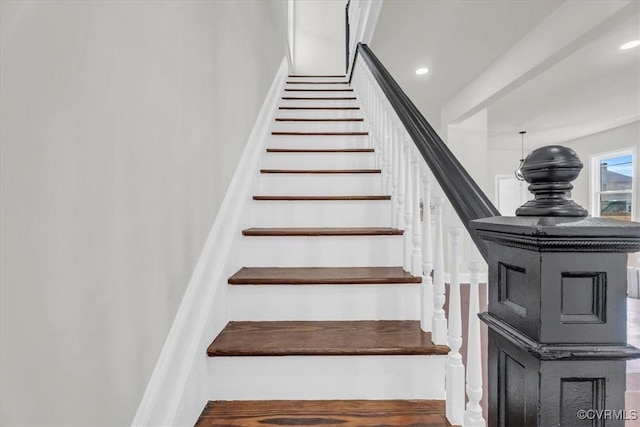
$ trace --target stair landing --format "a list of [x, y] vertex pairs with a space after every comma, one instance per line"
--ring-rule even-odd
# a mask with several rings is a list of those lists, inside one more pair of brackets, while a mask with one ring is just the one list
[[360, 427], [376, 426], [397, 427], [403, 426], [440, 427], [451, 426], [446, 419], [444, 401], [436, 400], [333, 400], [325, 401], [321, 400], [283, 401], [209, 401], [195, 427], [210, 427], [214, 426], [237, 427], [302, 426], [323, 426]]

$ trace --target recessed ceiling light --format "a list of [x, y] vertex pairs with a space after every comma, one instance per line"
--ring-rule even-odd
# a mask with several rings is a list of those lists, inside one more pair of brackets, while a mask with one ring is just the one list
[[417, 75], [421, 75], [425, 74], [429, 72], [429, 69], [424, 67], [416, 70], [415, 72]]
[[625, 43], [618, 48], [621, 50], [625, 50], [630, 49], [635, 47], [640, 46], [640, 40], [634, 40], [626, 43]]

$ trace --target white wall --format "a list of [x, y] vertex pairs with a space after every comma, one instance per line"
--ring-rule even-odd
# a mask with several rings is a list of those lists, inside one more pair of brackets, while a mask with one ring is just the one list
[[519, 165], [519, 160], [521, 157], [521, 153], [519, 149], [517, 150], [489, 150], [488, 157], [487, 171], [488, 185], [486, 194], [498, 208], [497, 202], [498, 198], [495, 187], [495, 179], [496, 175], [509, 175], [513, 176]]
[[344, 75], [346, 66], [345, 13], [346, 0], [295, 0], [295, 16], [294, 68], [296, 74], [313, 74]]
[[[588, 209], [590, 214], [592, 214], [589, 200], [590, 186], [589, 180], [590, 170], [590, 156], [610, 152], [627, 148], [635, 147], [637, 151], [637, 155], [640, 155], [640, 120], [632, 123], [581, 138], [559, 143], [573, 149], [578, 155], [584, 165], [584, 169], [574, 183], [574, 189], [572, 192], [572, 199], [582, 206]], [[636, 221], [640, 221], [640, 208], [638, 205], [640, 202], [640, 181], [637, 180], [640, 176], [640, 160], [636, 155], [635, 164], [635, 189], [634, 196], [635, 200], [634, 215]]]
[[447, 127], [447, 144], [452, 152], [474, 180], [485, 193], [489, 194], [489, 178], [487, 175], [488, 153], [488, 121], [487, 110], [483, 109], [460, 123], [456, 124], [449, 124]]
[[0, 348], [2, 425], [118, 426], [130, 424], [193, 269], [255, 119], [286, 49], [286, 2], [241, 1], [139, 1], [133, 2], [63, 1], [1, 1], [1, 247]]

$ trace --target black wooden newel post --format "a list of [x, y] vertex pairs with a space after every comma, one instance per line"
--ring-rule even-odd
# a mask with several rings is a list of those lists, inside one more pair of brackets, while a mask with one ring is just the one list
[[624, 416], [632, 416], [631, 407], [625, 414], [625, 361], [640, 357], [640, 351], [626, 343], [626, 271], [627, 253], [640, 250], [640, 223], [587, 217], [587, 211], [566, 197], [583, 166], [573, 150], [558, 145], [536, 149], [526, 159], [521, 170], [536, 198], [518, 209], [516, 217], [495, 217], [472, 221], [470, 226], [487, 245], [489, 254], [489, 307], [480, 317], [489, 327], [489, 426], [624, 426]]

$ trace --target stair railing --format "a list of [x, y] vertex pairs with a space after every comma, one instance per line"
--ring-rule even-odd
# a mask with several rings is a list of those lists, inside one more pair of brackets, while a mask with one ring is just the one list
[[[362, 103], [378, 166], [383, 172], [383, 188], [391, 194], [391, 217], [394, 226], [403, 230], [403, 269], [423, 278], [421, 293], [421, 326], [436, 344], [449, 346], [445, 375], [446, 416], [451, 424], [478, 427], [486, 425], [480, 404], [483, 394], [480, 319], [488, 326], [488, 425], [572, 425], [582, 422], [581, 414], [616, 413], [618, 425], [622, 425], [625, 405], [625, 361], [640, 358], [640, 350], [626, 343], [626, 254], [640, 251], [640, 223], [589, 217], [586, 210], [567, 197], [583, 166], [575, 151], [563, 146], [540, 147], [528, 155], [520, 169], [535, 198], [519, 208], [514, 218], [501, 215], [365, 43], [358, 46], [350, 79]], [[467, 359], [463, 365], [460, 350], [463, 344], [460, 287], [461, 244], [465, 227], [476, 248], [468, 258], [469, 288]], [[488, 311], [479, 314], [479, 273], [483, 266], [482, 256], [489, 265]], [[449, 264], [448, 320], [446, 314], [445, 253]]]
[[[498, 216], [499, 213], [369, 48], [366, 44], [359, 44], [352, 70], [351, 82], [364, 106], [364, 113], [376, 154], [377, 165], [382, 171], [383, 189], [391, 195], [391, 215], [393, 226], [403, 230], [403, 269], [414, 275], [423, 277], [421, 289], [421, 329], [430, 332], [433, 344], [450, 346], [446, 364], [446, 412], [449, 422], [454, 425], [486, 426], [480, 405], [482, 394], [482, 376], [478, 279], [483, 262], [476, 256], [469, 262], [470, 280], [470, 297], [466, 380], [465, 369], [460, 351], [463, 343], [460, 289], [460, 270], [463, 227], [466, 227], [479, 251], [487, 259], [486, 243], [476, 237], [469, 227], [470, 220]], [[445, 279], [445, 253], [448, 253], [449, 289], [448, 320], [445, 314], [446, 288]], [[465, 408], [465, 380], [468, 400]], [[457, 217], [446, 214], [452, 210], [457, 213]], [[447, 216], [448, 230], [443, 227]], [[449, 244], [445, 248], [445, 234]]]

